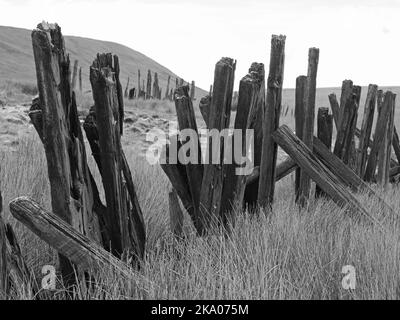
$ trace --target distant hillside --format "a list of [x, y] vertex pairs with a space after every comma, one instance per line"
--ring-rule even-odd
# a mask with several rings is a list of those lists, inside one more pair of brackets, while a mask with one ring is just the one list
[[[142, 79], [146, 80], [148, 70], [151, 69], [154, 78], [154, 72], [158, 72], [159, 82], [164, 94], [166, 89], [168, 76], [172, 75], [171, 85], [175, 86], [175, 78], [178, 76], [165, 67], [148, 57], [139, 52], [122, 45], [116, 43], [71, 36], [65, 36], [66, 47], [71, 57], [71, 65], [73, 65], [75, 59], [79, 59], [79, 64], [82, 68], [83, 86], [85, 91], [90, 89], [89, 74], [89, 68], [97, 53], [110, 52], [118, 55], [120, 59], [121, 69], [121, 82], [124, 89], [129, 75], [130, 79], [130, 87], [137, 87], [138, 69], [140, 69]], [[31, 40], [31, 30], [9, 27], [0, 26], [0, 81], [9, 80], [26, 83], [36, 83], [36, 75], [35, 71]], [[200, 98], [208, 93], [198, 88], [195, 97]], [[188, 81], [197, 79], [184, 79]]]

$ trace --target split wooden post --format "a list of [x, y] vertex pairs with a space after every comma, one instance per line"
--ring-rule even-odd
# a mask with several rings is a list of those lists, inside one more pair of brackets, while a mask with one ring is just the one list
[[[302, 140], [307, 147], [312, 149], [313, 145], [315, 114], [316, 87], [317, 79], [317, 75], [319, 59], [319, 49], [315, 48], [309, 48], [309, 55], [308, 70], [306, 91], [305, 100], [305, 113], [303, 133], [303, 138]], [[300, 176], [299, 201], [302, 206], [304, 206], [308, 200], [310, 195], [311, 186], [311, 182], [309, 177], [306, 173], [302, 171]]]
[[[71, 91], [69, 61], [65, 50], [63, 37], [59, 26], [42, 23], [32, 33], [32, 39], [39, 93], [39, 102], [32, 111], [31, 118], [35, 124], [35, 128], [39, 128], [38, 133], [43, 142], [46, 154], [49, 178], [51, 190], [52, 208], [59, 216], [83, 234], [100, 243], [103, 241], [100, 231], [102, 227], [99, 220], [102, 215], [104, 208], [98, 195], [98, 190], [86, 161], [86, 152], [75, 100], [75, 94]], [[73, 269], [70, 263], [64, 257], [60, 255], [60, 266], [64, 280], [68, 283], [73, 275]]]
[[128, 265], [113, 256], [92, 240], [85, 236], [65, 222], [56, 215], [41, 208], [36, 202], [29, 198], [25, 197], [14, 199], [10, 204], [10, 210], [14, 218], [22, 223], [36, 235], [56, 250], [65, 256], [74, 263], [77, 267], [89, 272], [98, 272], [104, 270], [112, 270], [126, 279], [131, 281], [135, 279], [135, 275]]
[[263, 132], [262, 153], [260, 170], [260, 181], [258, 193], [258, 199], [260, 206], [266, 207], [271, 205], [274, 199], [275, 181], [275, 177], [278, 147], [274, 141], [272, 135], [274, 131], [278, 129], [281, 111], [282, 93], [282, 89], [284, 77], [285, 49], [285, 45], [286, 37], [282, 35], [273, 35], [271, 42], [271, 50], [269, 75], [267, 83], [267, 90], [266, 105], [263, 124]]
[[[213, 222], [219, 221], [221, 215], [221, 200], [223, 188], [224, 174], [223, 170], [224, 150], [224, 141], [220, 138], [225, 129], [229, 128], [234, 80], [234, 75], [236, 67], [236, 62], [230, 58], [222, 58], [216, 65], [214, 79], [214, 90], [211, 103], [209, 119], [209, 125], [212, 132], [217, 133], [217, 142], [211, 133], [208, 138], [207, 153], [208, 164], [204, 166], [204, 174], [202, 184], [200, 202], [200, 217], [207, 229]], [[217, 144], [217, 148], [212, 147]]]
[[76, 86], [77, 79], [78, 75], [78, 69], [79, 61], [77, 60], [75, 60], [73, 70], [72, 80], [71, 89], [74, 90], [75, 90]]
[[[202, 153], [195, 113], [194, 110], [192, 101], [189, 95], [189, 86], [183, 86], [175, 90], [174, 97], [178, 121], [179, 128], [181, 136], [180, 137], [182, 145], [193, 143], [191, 150], [190, 159], [189, 163], [185, 166], [188, 180], [189, 188], [196, 216], [199, 216], [200, 193], [201, 191], [203, 176]], [[198, 220], [200, 224], [204, 221]], [[195, 159], [195, 163], [191, 161]], [[203, 229], [203, 226], [199, 227]]]
[[[253, 63], [248, 74], [240, 81], [237, 113], [234, 126], [235, 130], [231, 142], [231, 149], [232, 163], [224, 165], [225, 179], [223, 188], [222, 203], [222, 210], [223, 220], [226, 226], [231, 226], [235, 223], [234, 211], [235, 207], [242, 208], [246, 189], [247, 174], [244, 167], [249, 165], [248, 158], [250, 149], [249, 140], [247, 135], [249, 130], [253, 130], [257, 122], [262, 119], [257, 118], [259, 114], [259, 100], [264, 99], [265, 87], [265, 73], [263, 64]], [[254, 143], [254, 149], [262, 147], [261, 142], [257, 147]], [[243, 164], [237, 163], [242, 159], [247, 161]], [[254, 156], [252, 162], [256, 161]], [[240, 160], [236, 155], [240, 155]]]
[[336, 129], [338, 130], [340, 122], [340, 106], [337, 99], [336, 95], [333, 93], [328, 96], [335, 124]]
[[368, 149], [370, 142], [374, 117], [376, 101], [377, 91], [378, 86], [370, 83], [368, 90], [366, 101], [364, 109], [364, 114], [359, 141], [359, 150], [357, 162], [357, 168], [356, 172], [360, 177], [364, 177], [365, 170], [368, 154]]
[[357, 101], [358, 97], [357, 93], [358, 91], [358, 87], [352, 87], [353, 92], [350, 96], [348, 93], [347, 86], [344, 85], [343, 95], [345, 95], [347, 100], [340, 99], [344, 105], [344, 106], [340, 108], [340, 118], [336, 141], [334, 149], [334, 154], [338, 157], [343, 160], [345, 164], [348, 164], [351, 156], [352, 150], [352, 145], [354, 141], [354, 138], [357, 121], [358, 113], [358, 105]]
[[[107, 206], [105, 221], [109, 232], [112, 253], [119, 258], [125, 255], [135, 262], [143, 258], [145, 247], [145, 229], [142, 212], [138, 201], [130, 170], [121, 145], [121, 103], [119, 87], [119, 64], [118, 57], [111, 54], [99, 54], [90, 69], [90, 77], [95, 105], [95, 116], [98, 139], [97, 143], [100, 154], [100, 165], [99, 170], [102, 176]], [[93, 140], [93, 136], [88, 136], [88, 140]], [[92, 150], [95, 155], [97, 150]], [[91, 145], [97, 144], [92, 141]]]
[[287, 126], [282, 126], [273, 135], [276, 141], [289, 155], [322, 189], [328, 195], [341, 207], [350, 207], [351, 210], [359, 214], [374, 224], [380, 225], [378, 221], [373, 217], [363, 205], [347, 188], [336, 175], [327, 168], [300, 139], [295, 136]]
[[183, 238], [182, 237], [184, 221], [184, 216], [180, 206], [177, 194], [174, 188], [173, 190], [169, 192], [169, 205], [170, 223], [170, 227], [171, 231], [177, 239]]
[[[305, 97], [307, 81], [307, 76], [299, 76], [296, 80], [295, 103], [295, 130], [297, 137], [301, 140], [303, 140], [304, 123], [305, 115]], [[300, 168], [296, 169], [295, 182], [295, 188], [296, 200], [300, 199], [299, 198], [299, 194], [300, 182], [301, 170]]]
[[375, 176], [376, 169], [378, 156], [387, 131], [387, 124], [391, 116], [392, 108], [395, 104], [395, 100], [396, 96], [390, 91], [387, 91], [384, 96], [384, 101], [381, 107], [378, 103], [378, 109], [381, 109], [377, 120], [373, 143], [368, 160], [364, 176], [364, 180], [368, 182], [372, 182]]
[[[319, 108], [318, 112], [317, 121], [317, 129], [318, 139], [331, 151], [332, 143], [333, 118], [333, 117], [329, 112], [329, 108]], [[320, 197], [324, 195], [324, 193], [321, 188], [317, 185], [316, 188], [316, 197]]]
[[147, 80], [146, 95], [146, 100], [151, 99], [151, 94], [152, 78], [151, 72], [152, 71], [148, 70]]

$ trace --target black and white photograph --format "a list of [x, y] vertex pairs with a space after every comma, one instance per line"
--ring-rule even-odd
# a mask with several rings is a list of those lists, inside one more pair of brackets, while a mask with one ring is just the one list
[[256, 309], [267, 310], [267, 302], [299, 301], [400, 300], [400, 97], [400, 0], [4, 0], [0, 0], [0, 291], [1, 305], [16, 301], [73, 301], [127, 302], [133, 318], [171, 319], [213, 317], [225, 318], [256, 318]]

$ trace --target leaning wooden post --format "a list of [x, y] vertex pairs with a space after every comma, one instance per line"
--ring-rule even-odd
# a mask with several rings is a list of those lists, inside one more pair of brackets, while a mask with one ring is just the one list
[[[333, 117], [329, 112], [329, 108], [319, 108], [318, 110], [317, 123], [317, 131], [318, 139], [331, 151], [332, 143], [333, 118]], [[319, 186], [317, 184], [316, 191], [316, 197], [320, 197], [324, 195], [325, 194]]]
[[[118, 257], [126, 256], [133, 259], [133, 263], [143, 258], [145, 247], [145, 228], [141, 209], [137, 197], [130, 170], [121, 145], [121, 119], [120, 110], [121, 110], [118, 87], [118, 74], [119, 66], [118, 57], [110, 54], [99, 54], [90, 69], [90, 77], [95, 105], [95, 127], [98, 133], [97, 143], [100, 155], [100, 167], [107, 205], [105, 221], [109, 231], [112, 253]], [[88, 135], [88, 141], [94, 138]], [[93, 150], [94, 155], [97, 150]]]
[[361, 130], [361, 134], [359, 140], [359, 150], [357, 162], [357, 168], [356, 173], [361, 177], [363, 177], [365, 172], [365, 167], [368, 155], [368, 149], [371, 136], [375, 110], [377, 90], [377, 85], [369, 84], [368, 92], [364, 109], [364, 115]]
[[[295, 131], [297, 136], [301, 141], [303, 138], [304, 125], [305, 113], [305, 97], [307, 81], [307, 76], [299, 76], [296, 80], [295, 103]], [[301, 168], [297, 168], [295, 176], [295, 190], [296, 198], [298, 201], [299, 197], [300, 180], [301, 172]]]
[[36, 202], [29, 198], [25, 197], [14, 199], [10, 204], [10, 210], [14, 218], [23, 224], [41, 239], [53, 248], [64, 255], [83, 271], [92, 272], [99, 272], [110, 269], [118, 275], [129, 281], [135, 280], [136, 276], [129, 266], [106, 251], [94, 241], [83, 235], [61, 219], [56, 214], [47, 211], [40, 207]]
[[[216, 65], [214, 79], [214, 90], [210, 110], [209, 122], [211, 133], [208, 138], [208, 150], [206, 158], [209, 162], [204, 167], [204, 174], [202, 184], [200, 200], [200, 217], [207, 229], [212, 222], [220, 220], [221, 201], [224, 177], [223, 167], [224, 151], [224, 144], [219, 136], [229, 127], [234, 80], [234, 75], [236, 67], [236, 62], [230, 58], [222, 58]], [[212, 148], [216, 143], [219, 148]], [[212, 132], [216, 133], [218, 137], [213, 136]]]
[[[306, 91], [305, 100], [305, 115], [303, 133], [303, 142], [308, 148], [312, 149], [313, 145], [315, 114], [316, 86], [319, 57], [319, 49], [315, 48], [310, 48], [309, 53], [309, 57], [308, 70]], [[304, 172], [302, 170], [300, 178], [299, 199], [301, 205], [305, 205], [310, 195], [311, 183], [309, 176]]]
[[354, 212], [358, 213], [362, 217], [367, 218], [368, 221], [381, 227], [380, 223], [369, 213], [367, 209], [349, 190], [337, 176], [326, 167], [304, 143], [295, 136], [287, 126], [281, 126], [273, 135], [275, 140], [279, 145], [310, 177], [321, 187], [323, 191], [331, 197], [333, 201], [343, 208], [349, 208]]
[[381, 107], [377, 121], [376, 126], [373, 143], [368, 160], [364, 176], [364, 180], [368, 182], [373, 181], [375, 175], [378, 156], [380, 151], [387, 132], [386, 128], [388, 122], [390, 118], [390, 114], [392, 111], [392, 107], [395, 103], [395, 95], [391, 91], [387, 91], [384, 96], [384, 101]]
[[267, 82], [267, 91], [266, 106], [263, 125], [263, 136], [262, 153], [260, 170], [260, 181], [258, 195], [258, 201], [261, 206], [268, 206], [272, 204], [274, 197], [276, 164], [278, 148], [272, 137], [273, 132], [278, 129], [281, 111], [282, 90], [284, 75], [285, 51], [285, 46], [286, 36], [281, 36], [273, 35], [271, 43], [271, 52], [269, 76]]
[[170, 85], [171, 77], [169, 74], [167, 82], [167, 86], [165, 94], [165, 99], [166, 99], [170, 98], [168, 96], [170, 92]]
[[78, 73], [78, 69], [79, 61], [77, 60], [75, 60], [73, 69], [72, 82], [71, 89], [74, 90], [75, 90], [76, 86], [77, 79]]
[[[39, 93], [39, 103], [32, 112], [31, 119], [36, 122], [35, 128], [39, 128], [38, 133], [43, 142], [46, 154], [51, 193], [52, 207], [54, 212], [80, 232], [97, 242], [102, 244], [101, 229], [99, 219], [103, 214], [104, 208], [98, 195], [98, 190], [86, 161], [86, 152], [74, 94], [71, 88], [70, 78], [69, 59], [64, 46], [64, 40], [59, 26], [42, 23], [32, 33], [32, 39]], [[74, 272], [72, 266], [66, 258], [60, 255], [60, 266], [64, 280], [69, 284], [74, 278]]]

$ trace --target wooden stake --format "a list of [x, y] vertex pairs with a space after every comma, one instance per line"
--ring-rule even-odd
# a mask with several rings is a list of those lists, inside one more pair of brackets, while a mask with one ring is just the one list
[[75, 60], [73, 70], [72, 82], [71, 86], [71, 90], [75, 90], [76, 86], [77, 79], [78, 73], [78, 69], [79, 61], [77, 60]]
[[279, 121], [281, 112], [282, 90], [284, 74], [285, 50], [285, 45], [286, 37], [281, 35], [272, 35], [271, 46], [270, 69], [267, 84], [267, 90], [266, 107], [263, 126], [263, 134], [262, 153], [260, 170], [260, 181], [258, 195], [258, 201], [261, 206], [270, 206], [274, 200], [275, 178], [275, 174], [278, 148], [272, 137], [272, 133], [279, 127]]
[[[317, 74], [319, 59], [319, 49], [315, 48], [311, 48], [309, 51], [309, 56], [308, 71], [306, 92], [305, 101], [305, 115], [303, 135], [303, 142], [307, 147], [312, 149], [314, 133], [315, 111], [316, 87]], [[299, 198], [300, 204], [304, 206], [309, 198], [311, 187], [311, 182], [309, 177], [305, 172], [301, 172], [299, 194], [300, 194]]]
[[182, 237], [184, 220], [184, 216], [180, 206], [176, 191], [173, 188], [172, 190], [169, 194], [169, 203], [170, 223], [170, 227], [171, 231], [177, 239], [181, 239]]

